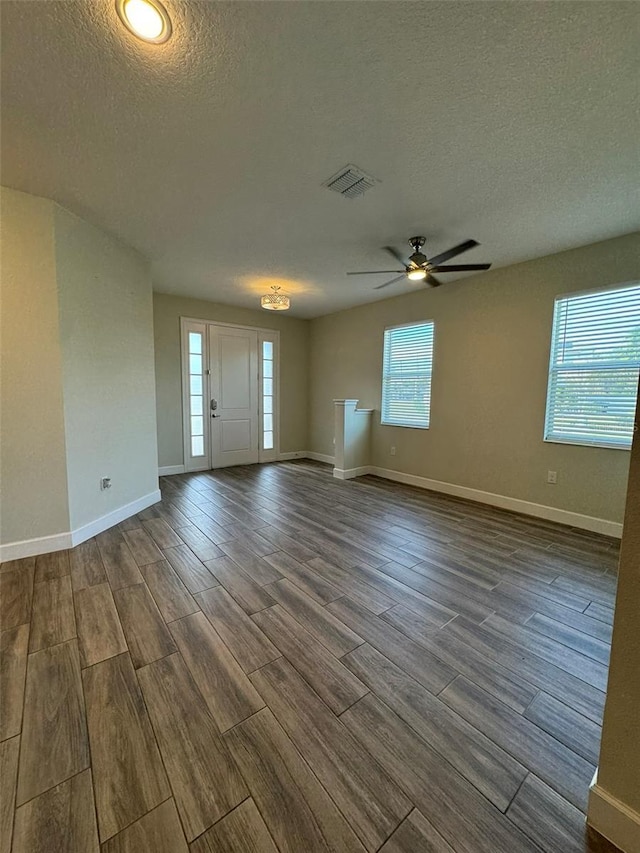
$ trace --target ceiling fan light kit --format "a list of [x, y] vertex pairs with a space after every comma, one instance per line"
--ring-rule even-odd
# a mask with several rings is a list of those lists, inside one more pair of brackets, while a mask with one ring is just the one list
[[412, 269], [407, 272], [407, 276], [410, 280], [414, 281], [418, 281], [426, 279], [427, 274], [426, 270], [418, 268], [419, 269]]
[[266, 310], [272, 310], [277, 311], [282, 310], [286, 310], [290, 308], [290, 298], [278, 292], [282, 289], [278, 286], [271, 286], [272, 293], [266, 294], [261, 297], [261, 307]]
[[395, 277], [374, 289], [381, 289], [407, 278], [412, 281], [424, 281], [429, 287], [436, 287], [442, 284], [432, 273], [436, 272], [441, 273], [479, 271], [488, 270], [492, 264], [441, 265], [446, 261], [480, 244], [474, 240], [468, 240], [430, 259], [421, 251], [426, 241], [425, 236], [417, 236], [409, 239], [408, 243], [413, 248], [413, 252], [406, 261], [395, 248], [389, 246], [383, 247], [397, 262], [403, 266], [405, 270], [385, 270], [348, 272], [347, 275], [399, 274]]

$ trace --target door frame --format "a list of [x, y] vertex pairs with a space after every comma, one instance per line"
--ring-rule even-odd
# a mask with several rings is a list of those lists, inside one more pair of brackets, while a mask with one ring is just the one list
[[[183, 449], [183, 462], [185, 471], [212, 470], [212, 455], [209, 402], [211, 398], [211, 384], [209, 367], [204, 368], [203, 385], [204, 389], [205, 434], [207, 449], [203, 464], [199, 466], [190, 465], [190, 440], [188, 366], [188, 336], [189, 326], [199, 326], [203, 333], [203, 365], [210, 365], [209, 342], [209, 326], [250, 330], [257, 332], [258, 344], [258, 420], [259, 424], [258, 463], [265, 463], [280, 460], [280, 431], [281, 415], [280, 392], [280, 330], [241, 324], [220, 322], [213, 320], [180, 316], [180, 361]], [[264, 450], [262, 445], [264, 428], [263, 396], [263, 345], [264, 341], [271, 341], [273, 345], [274, 359], [274, 395], [275, 399], [274, 412], [274, 446], [272, 450]]]

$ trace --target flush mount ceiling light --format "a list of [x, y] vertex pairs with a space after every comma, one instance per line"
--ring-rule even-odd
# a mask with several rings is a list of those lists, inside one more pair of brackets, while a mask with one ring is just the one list
[[261, 308], [268, 310], [286, 310], [290, 308], [290, 298], [278, 292], [282, 289], [278, 286], [272, 286], [271, 289], [274, 293], [267, 294], [261, 297]]
[[122, 22], [130, 32], [140, 39], [150, 43], [157, 44], [167, 41], [171, 35], [172, 31], [171, 21], [166, 11], [159, 0], [116, 0], [116, 10]]

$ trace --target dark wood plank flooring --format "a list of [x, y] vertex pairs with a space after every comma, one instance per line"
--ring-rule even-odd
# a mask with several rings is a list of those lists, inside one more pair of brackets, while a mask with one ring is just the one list
[[432, 853], [603, 853], [614, 848], [586, 830], [584, 817], [589, 783], [597, 763], [616, 581], [618, 543], [602, 536], [369, 477], [349, 482], [334, 480], [327, 465], [300, 461], [161, 478], [163, 501], [72, 550], [7, 563], [0, 567], [2, 637], [0, 748], [3, 793], [0, 852], [63, 849], [69, 853], [214, 853], [315, 853]]

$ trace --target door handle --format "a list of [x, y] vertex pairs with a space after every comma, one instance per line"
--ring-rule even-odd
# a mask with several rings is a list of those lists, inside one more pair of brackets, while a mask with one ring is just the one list
[[221, 417], [220, 415], [212, 412], [211, 417], [213, 418], [217, 418]]

